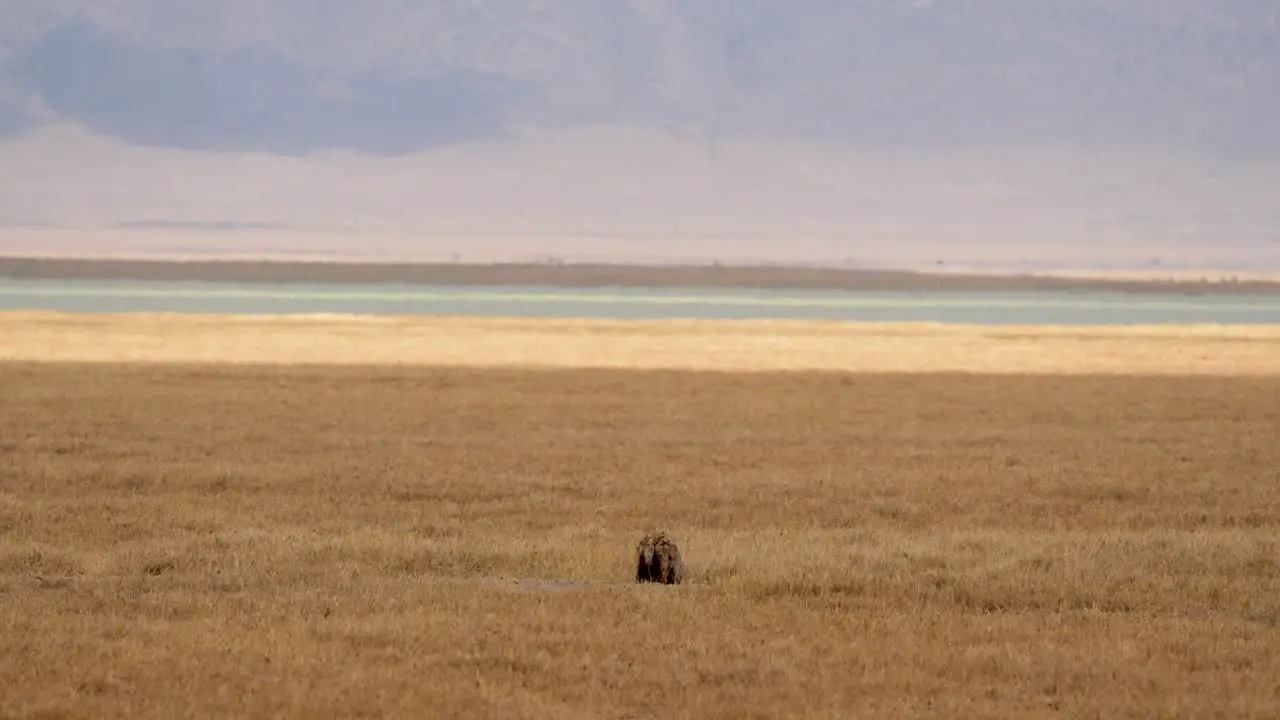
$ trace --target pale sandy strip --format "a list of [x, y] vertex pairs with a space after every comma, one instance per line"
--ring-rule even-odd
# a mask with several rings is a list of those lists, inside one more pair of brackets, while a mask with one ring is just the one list
[[37, 361], [374, 364], [755, 370], [841, 369], [857, 371], [1027, 373], [1099, 373], [1280, 375], [1280, 326], [1172, 326], [1104, 327], [989, 326], [914, 323], [851, 323], [831, 321], [657, 321], [317, 316], [251, 316], [156, 314], [89, 315], [42, 312], [0, 312], [0, 360]]
[[1120, 280], [1147, 282], [1155, 282], [1168, 280], [1183, 281], [1195, 281], [1204, 280], [1211, 283], [1228, 282], [1233, 279], [1243, 282], [1249, 281], [1266, 282], [1280, 282], [1280, 271], [1263, 269], [1245, 270], [1237, 270], [1180, 268], [1168, 269], [1080, 269], [1035, 270], [1028, 273], [1033, 276], [1079, 279]]

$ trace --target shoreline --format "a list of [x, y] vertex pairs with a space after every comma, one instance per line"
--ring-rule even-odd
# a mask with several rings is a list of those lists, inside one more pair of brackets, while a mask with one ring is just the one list
[[670, 288], [739, 288], [789, 290], [1012, 292], [1077, 291], [1197, 295], [1280, 294], [1280, 275], [1224, 270], [1043, 270], [1005, 273], [970, 270], [857, 269], [794, 265], [547, 263], [378, 262], [345, 260], [245, 259], [212, 259], [53, 257], [1, 255], [0, 278], [15, 280], [109, 280], [226, 282], [288, 284], [297, 283], [442, 285]]

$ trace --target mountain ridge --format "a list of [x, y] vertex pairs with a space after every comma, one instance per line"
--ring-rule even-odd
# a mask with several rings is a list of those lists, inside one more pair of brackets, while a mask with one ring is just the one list
[[10, 134], [43, 121], [31, 107], [135, 144], [206, 150], [249, 150], [292, 155], [339, 147], [377, 154], [400, 154], [477, 137], [499, 137], [519, 127], [562, 129], [594, 124], [637, 125], [721, 138], [807, 139], [866, 146], [927, 149], [1010, 143], [1120, 145], [1141, 140], [1243, 155], [1280, 150], [1280, 132], [1270, 120], [1280, 109], [1280, 30], [1275, 3], [1251, 0], [1218, 3], [1068, 0], [1015, 4], [994, 0], [889, 2], [885, 0], [797, 0], [784, 6], [765, 0], [675, 0], [444, 2], [285, 0], [267, 6], [242, 0], [182, 7], [154, 0], [118, 0], [114, 2], [9, 0], [0, 9], [0, 132]]

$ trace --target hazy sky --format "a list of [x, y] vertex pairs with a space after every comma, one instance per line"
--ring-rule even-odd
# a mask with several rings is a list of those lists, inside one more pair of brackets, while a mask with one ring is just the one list
[[[0, 228], [85, 227], [225, 223], [310, 232], [376, 232], [444, 252], [461, 235], [528, 252], [646, 245], [658, 254], [715, 236], [717, 255], [748, 234], [771, 253], [789, 232], [806, 255], [865, 257], [889, 239], [932, 246], [1005, 246], [1223, 243], [1272, 249], [1280, 219], [1275, 168], [1280, 144], [1280, 6], [1272, 0], [584, 0], [361, 0], [204, 0], [6, 0], [0, 7]], [[216, 238], [163, 240], [174, 244], [242, 242], [225, 229]]]

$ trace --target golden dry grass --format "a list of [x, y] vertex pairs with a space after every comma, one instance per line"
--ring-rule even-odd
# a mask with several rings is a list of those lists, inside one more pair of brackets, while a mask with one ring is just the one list
[[[912, 375], [497, 369], [4, 364], [0, 379], [0, 715], [19, 717], [912, 717], [1277, 717], [1280, 698], [1280, 378]], [[633, 542], [655, 525], [675, 533], [687, 555], [689, 580], [675, 587], [630, 584]]]
[[781, 370], [849, 370], [879, 372], [1073, 373], [1208, 375], [1280, 375], [1280, 326], [1133, 326], [1093, 327], [987, 326], [920, 323], [847, 323], [830, 321], [566, 320], [465, 317], [247, 316], [164, 314], [83, 315], [40, 312], [0, 312], [0, 360], [124, 362], [391, 364], [443, 366], [621, 368], [776, 371]]

